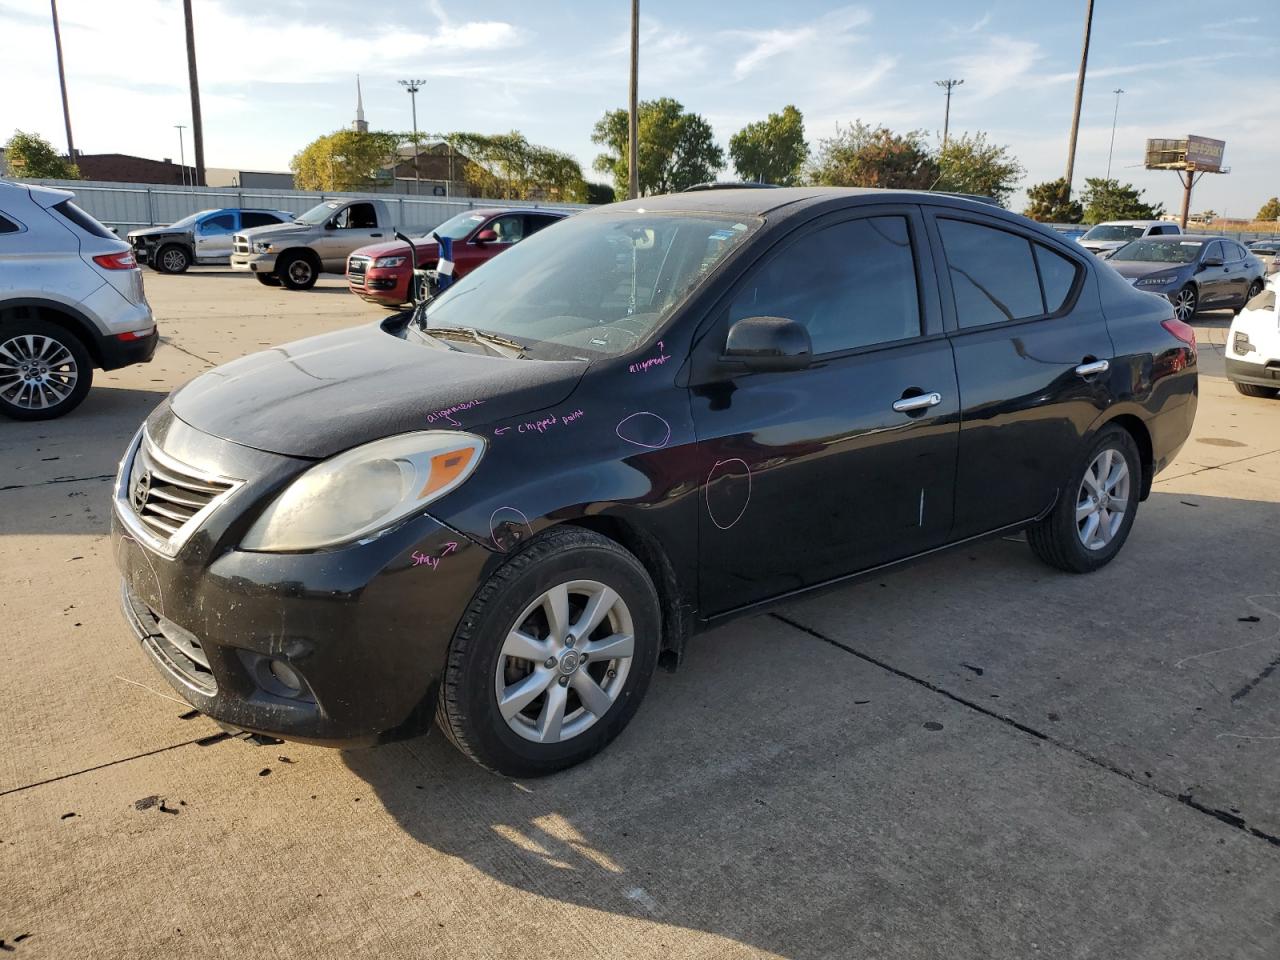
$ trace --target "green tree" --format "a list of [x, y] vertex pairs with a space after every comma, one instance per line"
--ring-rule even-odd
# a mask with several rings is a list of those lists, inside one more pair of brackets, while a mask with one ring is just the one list
[[[639, 186], [641, 195], [676, 192], [695, 184], [713, 179], [724, 164], [724, 151], [715, 143], [711, 126], [701, 115], [687, 111], [672, 97], [640, 102], [638, 113], [638, 135]], [[606, 149], [595, 159], [594, 170], [612, 175], [618, 194], [626, 195], [628, 191], [628, 114], [624, 108], [606, 113], [595, 125], [591, 139]]]
[[1083, 217], [1083, 208], [1080, 202], [1072, 199], [1065, 177], [1031, 186], [1027, 189], [1028, 205], [1023, 212], [1025, 216], [1038, 221], [1053, 223], [1079, 223]]
[[1084, 223], [1091, 224], [1114, 220], [1143, 219], [1156, 219], [1164, 213], [1163, 204], [1146, 204], [1141, 198], [1144, 191], [1136, 188], [1131, 184], [1121, 184], [1116, 179], [1088, 178], [1081, 196], [1084, 207]]
[[470, 160], [465, 175], [470, 186], [481, 196], [510, 200], [550, 199], [586, 203], [589, 195], [580, 165], [568, 154], [531, 143], [518, 130], [509, 133], [492, 135], [464, 132], [448, 134], [445, 140]]
[[731, 137], [729, 144], [729, 155], [738, 174], [744, 180], [788, 186], [798, 184], [809, 153], [804, 131], [803, 115], [794, 105], [788, 105], [779, 113], [771, 113], [765, 120], [750, 123]]
[[809, 165], [808, 178], [814, 184], [832, 186], [853, 186], [927, 190], [935, 185], [940, 172], [937, 161], [928, 148], [925, 131], [917, 130], [898, 135], [884, 126], [874, 127], [858, 121], [847, 127], [838, 127], [833, 137], [819, 141], [817, 153]]
[[945, 149], [941, 150], [937, 156], [939, 174], [935, 189], [989, 197], [1004, 206], [1026, 171], [1006, 147], [990, 143], [985, 133], [980, 132], [950, 138]]
[[16, 130], [5, 146], [5, 155], [10, 174], [15, 177], [35, 179], [81, 179], [77, 165], [60, 156], [48, 141], [36, 134]]
[[1272, 197], [1259, 209], [1255, 219], [1260, 220], [1280, 220], [1280, 198]]
[[586, 185], [587, 187], [587, 202], [591, 204], [606, 204], [615, 202], [616, 194], [614, 187], [604, 184], [588, 181]]
[[346, 129], [316, 138], [290, 160], [290, 168], [295, 176], [295, 184], [299, 189], [325, 191], [347, 191], [367, 188], [375, 183], [380, 172], [395, 159], [396, 152], [405, 138], [403, 134], [388, 132], [360, 132]]

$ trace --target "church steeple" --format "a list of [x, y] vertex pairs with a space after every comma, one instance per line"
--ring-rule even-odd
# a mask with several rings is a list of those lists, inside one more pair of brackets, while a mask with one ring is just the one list
[[353, 127], [356, 132], [364, 133], [368, 132], [368, 124], [365, 118], [359, 73], [356, 77], [357, 85], [357, 101], [356, 116]]

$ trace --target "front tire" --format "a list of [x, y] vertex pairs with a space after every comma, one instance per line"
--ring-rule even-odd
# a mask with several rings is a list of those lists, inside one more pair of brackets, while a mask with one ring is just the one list
[[191, 256], [185, 248], [176, 244], [169, 244], [160, 248], [155, 257], [155, 265], [159, 272], [170, 274], [180, 274], [185, 272], [191, 264]]
[[305, 254], [298, 253], [284, 255], [278, 266], [276, 273], [284, 287], [291, 290], [308, 290], [314, 287], [318, 279], [319, 270], [317, 264]]
[[51, 419], [67, 414], [81, 403], [91, 387], [93, 374], [92, 360], [80, 339], [59, 325], [32, 318], [8, 325], [0, 329], [0, 412], [11, 419], [27, 421]]
[[280, 277], [273, 273], [255, 273], [254, 275], [258, 282], [264, 286], [277, 287], [281, 286], [281, 281]]
[[1068, 572], [1085, 573], [1098, 569], [1113, 560], [1126, 540], [1135, 518], [1142, 481], [1140, 456], [1132, 436], [1120, 426], [1111, 425], [1100, 431], [1065, 486], [1063, 495], [1048, 516], [1028, 529], [1028, 543], [1037, 557], [1049, 565]]
[[1247, 397], [1263, 399], [1273, 399], [1277, 397], [1278, 393], [1276, 388], [1272, 388], [1260, 385], [1238, 382], [1233, 381], [1235, 387], [1239, 393]]
[[1195, 315], [1199, 307], [1197, 290], [1193, 284], [1188, 283], [1174, 294], [1172, 301], [1177, 319], [1188, 323]]
[[647, 690], [659, 653], [661, 620], [657, 593], [644, 566], [628, 551], [593, 531], [559, 526], [527, 544], [491, 576], [477, 592], [457, 628], [450, 646], [437, 705], [437, 723], [455, 746], [475, 762], [504, 776], [523, 777], [546, 775], [582, 762], [606, 746], [630, 721]]

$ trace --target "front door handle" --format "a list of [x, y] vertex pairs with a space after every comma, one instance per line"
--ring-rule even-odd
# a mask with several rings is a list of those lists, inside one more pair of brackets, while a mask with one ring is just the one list
[[1105, 359], [1082, 363], [1075, 368], [1075, 372], [1082, 377], [1086, 377], [1107, 372], [1109, 369], [1109, 361]]
[[371, 233], [371, 237], [379, 238], [383, 236], [384, 235], [380, 232], [373, 232], [375, 233]]
[[936, 392], [930, 392], [897, 400], [892, 405], [894, 411], [902, 413], [911, 413], [932, 407], [942, 402], [942, 395]]

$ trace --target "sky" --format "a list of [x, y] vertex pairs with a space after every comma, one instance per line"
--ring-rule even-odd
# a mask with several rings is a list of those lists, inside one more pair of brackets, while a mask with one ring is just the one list
[[[371, 129], [409, 130], [410, 102], [397, 79], [426, 80], [417, 102], [420, 130], [498, 132], [518, 129], [532, 141], [575, 155], [593, 180], [591, 129], [604, 111], [626, 105], [630, 4], [624, 0], [393, 0], [364, 4], [341, 0], [193, 0], [207, 166], [281, 171], [304, 144], [353, 121], [357, 72]], [[709, 120], [722, 147], [738, 128], [792, 102], [803, 112], [810, 146], [855, 120], [941, 136], [944, 100], [936, 79], [963, 78], [952, 100], [951, 132], [981, 131], [1008, 147], [1026, 169], [1022, 188], [1064, 173], [1085, 0], [835, 2], [735, 0], [641, 0], [640, 97], [672, 96]], [[1142, 170], [1145, 138], [1197, 134], [1225, 140], [1229, 176], [1206, 176], [1196, 190], [1192, 209], [1250, 218], [1268, 197], [1280, 194], [1280, 140], [1274, 66], [1280, 23], [1257, 3], [1218, 7], [1188, 0], [1099, 0], [1096, 6], [1076, 165], [1076, 183], [1105, 174], [1117, 88], [1122, 88], [1111, 173], [1176, 212], [1182, 199], [1175, 173]], [[178, 124], [191, 124], [181, 0], [59, 0], [73, 132], [78, 150], [178, 158]], [[38, 133], [66, 151], [49, 8], [46, 0], [0, 0], [0, 89], [23, 92], [0, 106], [0, 141], [16, 129]]]

